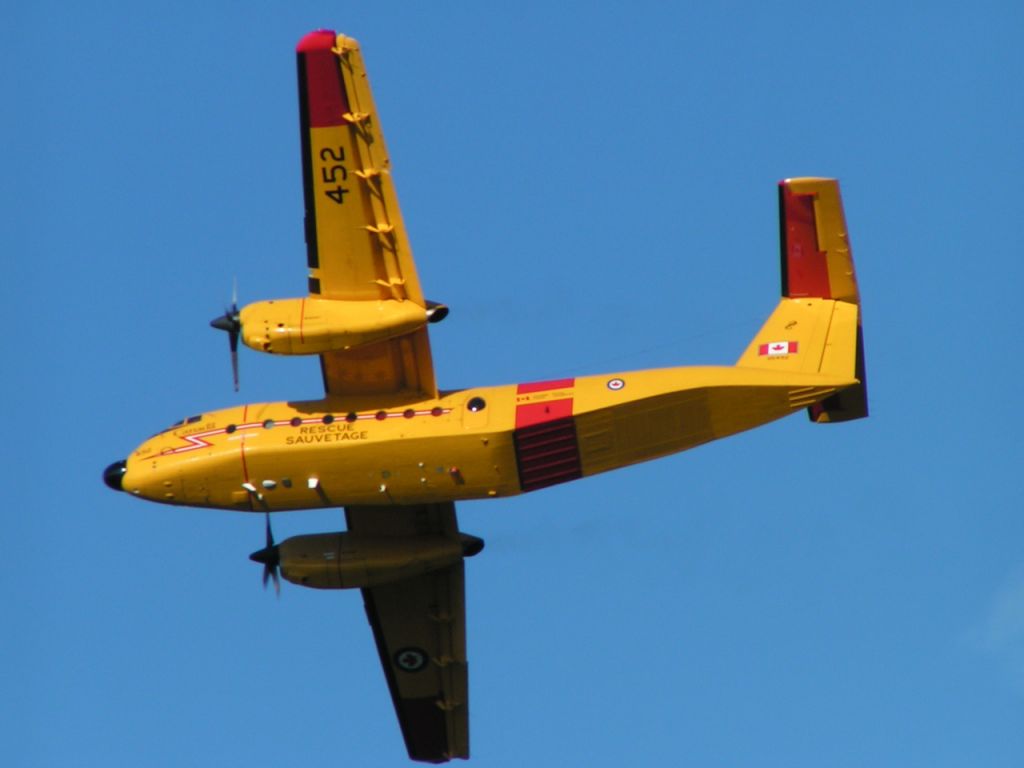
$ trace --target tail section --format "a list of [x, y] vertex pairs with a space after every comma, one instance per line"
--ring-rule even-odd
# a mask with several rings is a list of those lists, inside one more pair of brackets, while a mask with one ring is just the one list
[[738, 366], [821, 374], [857, 382], [807, 409], [811, 420], [820, 423], [844, 421], [866, 417], [868, 413], [865, 364], [860, 315], [860, 300], [852, 257], [848, 241], [838, 182], [832, 179], [800, 178], [785, 180], [779, 184], [782, 296], [780, 303], [737, 362]]

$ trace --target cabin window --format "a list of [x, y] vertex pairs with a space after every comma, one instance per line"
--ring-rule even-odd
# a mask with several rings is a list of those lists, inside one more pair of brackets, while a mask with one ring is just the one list
[[468, 401], [467, 406], [470, 411], [475, 413], [481, 411], [486, 407], [486, 403], [484, 399], [479, 397], [474, 397]]

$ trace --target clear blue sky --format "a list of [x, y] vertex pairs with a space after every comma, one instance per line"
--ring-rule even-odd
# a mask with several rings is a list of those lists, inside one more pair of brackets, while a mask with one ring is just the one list
[[[260, 569], [245, 558], [262, 543], [260, 517], [145, 504], [105, 489], [99, 472], [150, 434], [184, 415], [242, 402], [318, 396], [317, 363], [242, 354], [242, 394], [232, 393], [226, 339], [209, 328], [237, 277], [242, 301], [302, 294], [305, 280], [294, 45], [304, 32], [329, 26], [361, 40], [393, 159], [399, 194], [426, 293], [453, 309], [432, 335], [438, 381], [448, 388], [678, 364], [731, 363], [777, 301], [776, 180], [802, 174], [840, 177], [864, 301], [872, 418], [852, 424], [817, 428], [800, 416], [672, 458], [518, 498], [461, 505], [460, 524], [488, 545], [467, 567], [474, 766], [1024, 766], [1024, 534], [1021, 355], [1024, 9], [1019, 2], [685, 3], [293, 3], [277, 2], [77, 3], [39, 1], [3, 10], [2, 206], [5, 430], [0, 655], [0, 763], [6, 766], [405, 766], [405, 754], [358, 593], [320, 593], [285, 585], [280, 601], [260, 588]], [[341, 528], [340, 511], [278, 515], [277, 537]]]

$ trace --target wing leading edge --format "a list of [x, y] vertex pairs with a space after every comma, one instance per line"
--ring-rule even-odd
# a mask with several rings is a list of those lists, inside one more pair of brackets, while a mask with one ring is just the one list
[[[390, 163], [357, 41], [327, 30], [304, 36], [297, 48], [309, 294], [324, 298], [363, 301], [400, 300], [426, 308], [390, 174]], [[353, 349], [330, 352], [320, 355], [325, 388], [328, 395], [385, 394], [433, 397], [437, 395], [427, 331], [424, 326], [411, 333]]]
[[[469, 756], [468, 709], [468, 667], [466, 656], [464, 581], [464, 564], [462, 560], [451, 567], [406, 580], [362, 589], [365, 608], [410, 759], [435, 763]], [[441, 536], [461, 539], [467, 555], [475, 554], [483, 544], [478, 539], [459, 534], [453, 503], [403, 507], [346, 507], [348, 530], [364, 536], [387, 537]]]

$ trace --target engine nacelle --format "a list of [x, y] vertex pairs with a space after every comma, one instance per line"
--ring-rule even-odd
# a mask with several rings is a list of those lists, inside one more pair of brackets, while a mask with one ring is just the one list
[[338, 589], [370, 587], [402, 580], [454, 565], [465, 556], [475, 555], [484, 547], [481, 539], [465, 534], [456, 539], [438, 536], [394, 537], [364, 536], [346, 532], [295, 536], [276, 546], [281, 573], [288, 581], [303, 586], [324, 589]]
[[300, 299], [286, 299], [255, 302], [244, 307], [240, 312], [241, 338], [246, 345], [258, 351], [289, 355], [318, 354], [334, 350], [343, 350], [410, 333], [433, 319], [434, 308], [421, 306], [411, 301], [383, 300], [339, 300], [308, 297]]

